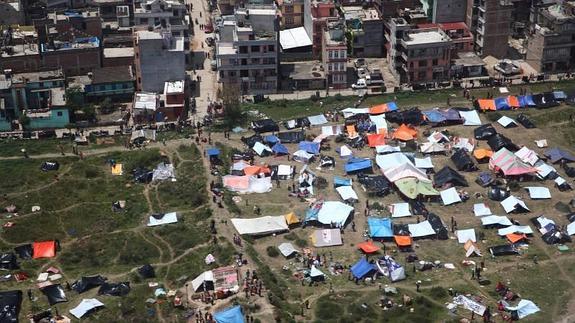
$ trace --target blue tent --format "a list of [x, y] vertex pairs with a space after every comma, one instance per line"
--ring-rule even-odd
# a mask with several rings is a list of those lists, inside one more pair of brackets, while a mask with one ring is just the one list
[[376, 270], [376, 265], [369, 263], [363, 256], [357, 263], [352, 266], [350, 270], [355, 278], [360, 279], [364, 277], [374, 270]]
[[518, 100], [521, 107], [525, 108], [530, 107], [534, 107], [535, 105], [535, 103], [531, 95], [527, 95], [523, 96], [518, 96]]
[[219, 156], [220, 152], [220, 150], [216, 148], [207, 148], [206, 152], [209, 157], [218, 156]]
[[272, 147], [272, 151], [276, 154], [289, 154], [289, 152], [287, 148], [282, 144], [278, 142]]
[[347, 179], [336, 176], [334, 176], [334, 187], [345, 186], [350, 186], [352, 185], [352, 181], [351, 179]]
[[264, 137], [264, 141], [267, 143], [274, 144], [280, 141], [279, 138], [274, 135], [268, 135]]
[[214, 313], [214, 318], [217, 323], [244, 323], [244, 317], [241, 310], [241, 307], [238, 305], [231, 307], [219, 312]]
[[558, 101], [562, 101], [567, 99], [567, 96], [565, 92], [563, 91], [552, 91], [554, 99]]
[[315, 155], [319, 154], [320, 150], [320, 143], [305, 141], [303, 141], [299, 143], [299, 149]]
[[365, 170], [371, 171], [372, 169], [372, 161], [369, 159], [365, 158], [352, 158], [350, 159], [349, 159], [345, 166], [345, 170], [348, 174], [350, 173], [357, 172]]
[[507, 98], [508, 97], [499, 97], [501, 98], [497, 98], [493, 101], [495, 102], [496, 110], [508, 110], [511, 108], [508, 103]]
[[368, 217], [368, 222], [370, 237], [375, 238], [390, 238], [394, 236], [392, 228], [392, 224], [391, 219], [387, 218]]
[[390, 111], [394, 111], [398, 110], [398, 106], [397, 106], [396, 102], [388, 102], [387, 105], [388, 110]]
[[446, 116], [439, 111], [437, 110], [427, 110], [429, 111], [424, 111], [422, 112], [430, 123], [439, 123], [447, 121], [447, 120]]
[[566, 151], [558, 148], [551, 148], [544, 152], [544, 155], [548, 158], [549, 158], [552, 163], [556, 163], [560, 161], [570, 162], [574, 162], [575, 161], [575, 157], [573, 155]]

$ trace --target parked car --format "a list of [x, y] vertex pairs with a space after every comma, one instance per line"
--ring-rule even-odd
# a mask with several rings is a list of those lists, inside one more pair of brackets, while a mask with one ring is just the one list
[[367, 64], [364, 58], [359, 58], [354, 61], [354, 66], [357, 68], [363, 67], [367, 66]]
[[384, 81], [383, 76], [380, 70], [378, 69], [374, 69], [370, 74], [365, 77], [368, 85], [380, 85], [384, 84]]
[[359, 78], [355, 84], [352, 84], [352, 88], [355, 89], [366, 89], [367, 87], [367, 83], [365, 79], [363, 78], [360, 79]]
[[521, 74], [522, 70], [520, 66], [516, 63], [510, 60], [506, 59], [500, 61], [497, 65], [495, 65], [494, 69], [504, 75], [512, 75]]
[[359, 68], [357, 68], [357, 72], [358, 78], [367, 78], [365, 77], [369, 75], [369, 70], [367, 68], [363, 67]]

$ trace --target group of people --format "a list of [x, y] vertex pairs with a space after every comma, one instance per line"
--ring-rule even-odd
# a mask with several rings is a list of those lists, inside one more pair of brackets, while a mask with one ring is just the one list
[[262, 296], [263, 282], [257, 275], [257, 274], [255, 270], [250, 274], [249, 268], [246, 272], [246, 274], [243, 285], [243, 289], [245, 294], [245, 297], [249, 300], [250, 296], [254, 296], [257, 295], [261, 297]]

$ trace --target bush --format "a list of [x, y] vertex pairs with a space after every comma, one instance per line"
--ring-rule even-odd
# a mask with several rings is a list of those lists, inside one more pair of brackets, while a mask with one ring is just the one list
[[448, 294], [444, 287], [438, 286], [437, 286], [432, 288], [431, 288], [429, 293], [432, 298], [438, 300], [445, 298]]
[[343, 98], [341, 94], [340, 93], [336, 93], [334, 96], [335, 100], [337, 101], [341, 101]]
[[321, 177], [317, 177], [315, 181], [315, 184], [318, 189], [326, 189], [328, 186], [328, 182], [325, 178]]
[[313, 93], [310, 97], [310, 100], [313, 102], [317, 102], [319, 100], [319, 96], [318, 96], [314, 94]]
[[307, 247], [308, 243], [307, 244], [307, 240], [299, 238], [298, 237], [295, 241], [296, 246], [303, 248], [303, 247]]
[[502, 117], [501, 113], [497, 112], [490, 112], [488, 113], [487, 114], [487, 119], [492, 122], [496, 122], [498, 120]]
[[299, 238], [296, 233], [291, 232], [291, 233], [284, 235], [284, 238], [287, 240], [291, 241], [295, 240]]
[[370, 204], [370, 209], [379, 210], [383, 210], [385, 209], [383, 205], [382, 205], [378, 202], [372, 202], [374, 203]]
[[95, 178], [99, 176], [99, 172], [98, 170], [93, 168], [90, 168], [85, 170], [85, 177], [88, 178]]
[[270, 257], [274, 258], [279, 256], [279, 252], [277, 248], [273, 246], [268, 246], [266, 249], [267, 255]]
[[519, 183], [515, 181], [511, 181], [513, 182], [510, 182], [508, 186], [509, 186], [510, 191], [514, 192], [518, 191], [521, 187]]

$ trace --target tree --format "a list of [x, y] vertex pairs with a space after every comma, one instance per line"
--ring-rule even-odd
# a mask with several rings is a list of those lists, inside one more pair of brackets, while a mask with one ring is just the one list
[[245, 112], [241, 109], [241, 93], [240, 88], [238, 84], [224, 84], [223, 88], [217, 92], [217, 96], [222, 102], [224, 109], [224, 117], [223, 122], [227, 129], [231, 129], [236, 126], [245, 124], [247, 120], [247, 116]]
[[26, 130], [29, 127], [31, 120], [27, 115], [23, 114], [18, 118], [18, 119], [20, 126], [21, 124], [22, 130]]
[[81, 109], [84, 103], [83, 92], [80, 86], [71, 86], [66, 89], [65, 93], [66, 107], [71, 110], [74, 111]]

